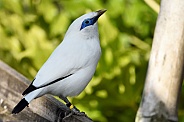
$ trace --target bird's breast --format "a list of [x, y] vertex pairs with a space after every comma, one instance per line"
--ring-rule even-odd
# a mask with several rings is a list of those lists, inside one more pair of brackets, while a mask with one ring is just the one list
[[97, 63], [99, 59], [101, 54], [101, 50], [99, 42], [95, 40], [88, 40], [82, 45], [81, 45], [80, 49], [79, 47], [80, 53], [79, 57], [83, 59], [81, 60], [85, 60], [88, 62], [85, 62], [89, 64], [93, 63]]

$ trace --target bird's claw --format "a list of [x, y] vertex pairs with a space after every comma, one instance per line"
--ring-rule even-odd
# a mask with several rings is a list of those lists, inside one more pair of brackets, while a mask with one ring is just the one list
[[71, 113], [75, 115], [84, 116], [86, 114], [84, 112], [80, 112], [79, 109], [78, 110], [75, 106], [71, 109]]
[[80, 112], [80, 110], [78, 109], [74, 106], [70, 108], [70, 111], [67, 111], [65, 114], [65, 116], [77, 115], [78, 116], [86, 116], [85, 112]]

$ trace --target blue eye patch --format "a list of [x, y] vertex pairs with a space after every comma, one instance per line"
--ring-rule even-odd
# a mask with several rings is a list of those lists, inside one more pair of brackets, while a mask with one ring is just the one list
[[89, 18], [84, 20], [82, 23], [80, 30], [81, 30], [86, 27], [94, 24], [98, 19], [99, 18], [94, 17], [93, 18]]

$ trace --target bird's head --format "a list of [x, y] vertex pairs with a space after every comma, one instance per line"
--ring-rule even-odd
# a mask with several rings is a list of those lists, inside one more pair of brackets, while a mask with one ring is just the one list
[[105, 10], [99, 10], [97, 11], [88, 13], [81, 16], [74, 21], [73, 22], [70, 26], [65, 36], [72, 34], [80, 34], [84, 35], [88, 34], [87, 35], [91, 34], [98, 33], [98, 29], [97, 22], [98, 18], [104, 13], [107, 11]]

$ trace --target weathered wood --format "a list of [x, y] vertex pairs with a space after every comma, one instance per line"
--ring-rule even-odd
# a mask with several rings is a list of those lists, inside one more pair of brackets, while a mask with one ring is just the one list
[[151, 53], [146, 80], [141, 103], [136, 117], [136, 122], [169, 122], [167, 121], [178, 122], [177, 108], [178, 110], [178, 101], [180, 94], [181, 90], [182, 82], [184, 55], [184, 0], [178, 0], [174, 1], [172, 0], [161, 0], [161, 7], [156, 26], [153, 42]]
[[36, 99], [32, 101], [29, 105], [29, 107], [25, 108], [23, 111], [16, 115], [12, 115], [11, 112], [13, 108], [22, 98], [22, 97], [21, 93], [27, 88], [30, 83], [30, 81], [20, 74], [5, 64], [1, 61], [0, 62], [0, 121], [28, 121], [47, 122], [52, 121], [52, 122], [56, 121], [71, 122], [71, 121], [78, 122], [89, 122], [93, 121], [86, 116], [79, 116], [70, 114], [66, 116], [65, 113], [69, 113], [70, 111], [65, 105], [60, 102], [50, 95], [46, 95], [42, 97]]

